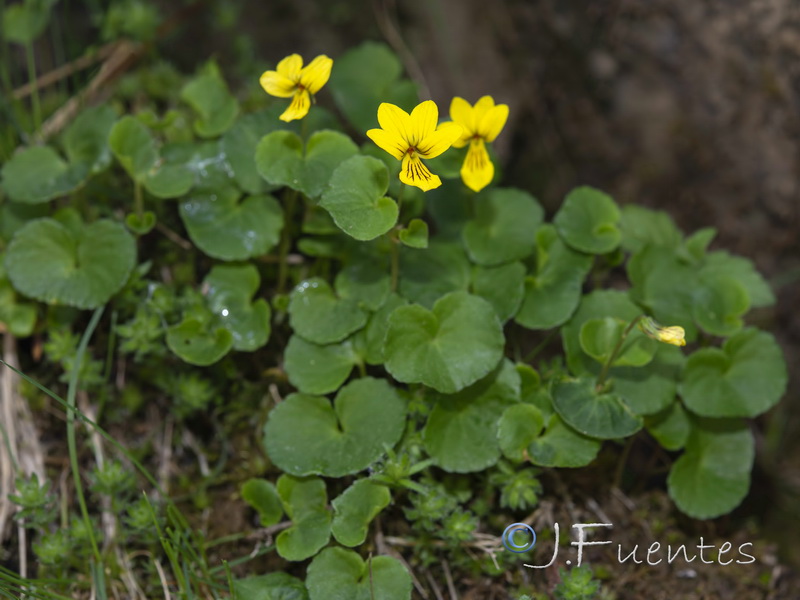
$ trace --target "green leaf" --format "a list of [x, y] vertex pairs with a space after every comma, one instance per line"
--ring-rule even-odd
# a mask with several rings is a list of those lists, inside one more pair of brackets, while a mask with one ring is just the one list
[[56, 0], [24, 1], [3, 8], [4, 12], [0, 12], [3, 19], [3, 34], [8, 41], [27, 46], [40, 36], [46, 28], [50, 18], [50, 9]]
[[406, 228], [400, 230], [398, 235], [401, 242], [408, 247], [420, 249], [427, 249], [429, 241], [429, 231], [427, 223], [420, 219], [412, 219]]
[[750, 483], [750, 474], [754, 457], [754, 441], [748, 425], [740, 420], [692, 419], [692, 427], [684, 454], [673, 464], [668, 480], [669, 493], [681, 511], [694, 518], [711, 519], [732, 511], [746, 496]]
[[509, 361], [504, 361], [492, 374], [454, 395], [438, 397], [435, 406], [431, 411], [422, 434], [426, 451], [436, 462], [438, 466], [448, 472], [460, 473], [481, 471], [495, 464], [500, 456], [500, 447], [498, 443], [498, 422], [505, 409], [511, 404], [519, 400], [520, 388], [520, 376]]
[[156, 224], [156, 215], [151, 211], [144, 211], [141, 216], [135, 213], [128, 214], [125, 218], [125, 224], [131, 232], [137, 235], [145, 235], [151, 231]]
[[278, 523], [283, 515], [283, 509], [280, 497], [274, 484], [264, 479], [255, 478], [251, 478], [242, 485], [241, 493], [244, 500], [259, 513], [260, 521], [262, 526], [267, 527]]
[[[198, 194], [219, 192], [233, 186], [235, 181], [226, 157], [221, 147], [220, 141], [212, 142], [175, 142], [165, 145], [161, 150], [160, 162], [161, 166], [159, 173], [171, 171], [178, 174], [180, 178], [191, 181], [190, 185]], [[152, 180], [149, 184], [152, 189]]]
[[[581, 327], [579, 337], [582, 350], [603, 365], [607, 362], [629, 324], [623, 320], [611, 317], [606, 317], [599, 319], [591, 319], [584, 322]], [[638, 367], [646, 365], [652, 360], [658, 345], [657, 341], [647, 336], [638, 328], [634, 327], [628, 334], [619, 351], [612, 366], [629, 366]]]
[[220, 148], [224, 155], [236, 182], [241, 189], [251, 194], [258, 194], [263, 192], [267, 186], [256, 167], [255, 154], [258, 143], [265, 135], [281, 128], [282, 123], [276, 118], [272, 111], [263, 111], [243, 116], [224, 134], [220, 141]]
[[673, 403], [676, 396], [679, 376], [684, 362], [684, 356], [680, 348], [664, 344], [658, 344], [653, 360], [644, 367], [617, 367], [610, 369], [609, 378], [613, 385], [613, 389], [637, 415], [647, 415], [659, 412]]
[[319, 204], [329, 212], [337, 226], [343, 231], [357, 240], [364, 241], [371, 240], [387, 232], [396, 224], [398, 216], [398, 207], [395, 201], [385, 196], [388, 186], [388, 172], [384, 164], [378, 159], [357, 155], [349, 158], [340, 164], [332, 174], [328, 187], [323, 194]]
[[645, 418], [645, 426], [647, 430], [660, 445], [670, 451], [676, 451], [684, 447], [687, 441], [691, 427], [688, 415], [680, 402], [673, 402], [669, 407], [654, 415]]
[[158, 161], [159, 156], [155, 141], [146, 126], [133, 116], [123, 116], [112, 128], [109, 135], [109, 145], [112, 152], [131, 178], [139, 181], [143, 180]]
[[233, 340], [233, 349], [239, 351], [253, 351], [265, 345], [271, 333], [271, 311], [268, 302], [263, 298], [252, 301], [253, 296], [260, 286], [260, 277], [255, 266], [248, 264], [246, 265], [233, 265], [215, 266], [204, 280], [203, 285], [207, 290], [207, 301], [209, 309], [217, 318], [224, 328], [230, 332]]
[[286, 472], [298, 476], [317, 474], [333, 477], [342, 477], [365, 469], [383, 454], [386, 446], [391, 447], [399, 440], [404, 430], [406, 415], [405, 403], [387, 381], [366, 377], [354, 381], [343, 387], [336, 396], [333, 408], [326, 398], [301, 394], [292, 394], [273, 409], [265, 428], [265, 446], [270, 457], [276, 465]]
[[0, 242], [8, 242], [18, 230], [31, 220], [48, 216], [50, 211], [46, 205], [42, 204], [25, 204], [14, 202], [0, 202]]
[[0, 330], [4, 329], [14, 336], [22, 338], [30, 335], [35, 327], [37, 316], [37, 308], [34, 303], [21, 301], [18, 297], [6, 275], [2, 260], [0, 260]]
[[400, 79], [402, 68], [400, 62], [394, 54], [386, 45], [373, 42], [366, 42], [337, 58], [328, 86], [332, 93], [334, 100], [346, 117], [358, 131], [364, 131], [377, 126], [377, 110], [380, 102], [387, 102], [397, 105], [409, 113], [418, 102], [416, 85], [406, 79]]
[[601, 446], [601, 442], [578, 433], [563, 422], [557, 414], [553, 414], [550, 418], [545, 432], [542, 436], [533, 441], [527, 449], [532, 463], [543, 467], [574, 468], [585, 466], [591, 463], [595, 458]]
[[443, 393], [453, 393], [466, 387], [491, 372], [501, 359], [505, 342], [501, 324], [491, 305], [481, 298], [462, 292], [452, 292], [436, 301], [432, 311], [418, 305], [402, 306], [391, 313], [385, 344], [386, 369], [397, 380], [406, 383], [423, 383]]
[[544, 426], [544, 418], [541, 412], [536, 406], [529, 404], [516, 404], [507, 408], [503, 413], [498, 424], [498, 434], [499, 446], [504, 456], [510, 460], [519, 461], [524, 460], [524, 453], [528, 446], [538, 438]]
[[642, 250], [646, 245], [655, 245], [677, 250], [682, 241], [682, 235], [672, 219], [666, 212], [657, 211], [634, 204], [626, 204], [621, 210], [620, 230], [622, 235], [621, 243], [622, 249], [633, 254]]
[[633, 413], [618, 394], [599, 392], [595, 390], [595, 379], [587, 377], [579, 379], [561, 381], [554, 384], [552, 390], [553, 405], [561, 418], [569, 425], [584, 435], [601, 439], [616, 439], [629, 436], [637, 432], [643, 425], [642, 419]]
[[562, 206], [554, 218], [554, 223], [559, 233], [566, 243], [577, 250], [592, 254], [603, 254], [613, 251], [621, 242], [621, 233], [617, 226], [620, 219], [620, 211], [611, 197], [591, 187], [585, 186], [573, 189], [567, 196]]
[[277, 491], [283, 503], [285, 511], [292, 521], [292, 526], [280, 533], [276, 539], [276, 548], [279, 555], [288, 561], [301, 561], [313, 556], [328, 543], [330, 536], [331, 515], [327, 508], [327, 496], [325, 482], [316, 477], [300, 479], [284, 474], [277, 480]]
[[756, 270], [751, 260], [737, 256], [733, 256], [723, 250], [706, 254], [699, 275], [700, 280], [709, 280], [717, 277], [726, 276], [735, 280], [743, 286], [748, 294], [751, 306], [756, 307], [770, 306], [775, 303], [775, 297], [770, 286]]
[[518, 311], [523, 299], [524, 289], [525, 267], [521, 262], [513, 262], [495, 267], [485, 267], [477, 266], [473, 269], [472, 278], [472, 290], [474, 294], [487, 300], [494, 308], [500, 320], [504, 323], [513, 317]]
[[369, 523], [391, 502], [391, 495], [387, 487], [366, 479], [360, 479], [355, 482], [332, 502], [334, 513], [332, 528], [333, 535], [338, 542], [345, 546], [354, 547], [363, 544], [366, 539]]
[[768, 410], [777, 403], [785, 392], [788, 379], [786, 365], [782, 352], [772, 335], [752, 328], [741, 331], [727, 340], [721, 349], [713, 348], [704, 348], [697, 351], [688, 358], [683, 372], [680, 392], [688, 409], [699, 415], [714, 417], [754, 417]]
[[282, 210], [278, 202], [272, 196], [266, 195], [241, 197], [239, 192], [233, 188], [224, 188], [214, 193], [195, 195], [180, 203], [180, 214], [190, 238], [198, 248], [211, 257], [229, 261], [246, 259], [266, 254], [278, 243], [284, 223]]
[[279, 130], [264, 136], [258, 144], [255, 157], [257, 170], [269, 184], [287, 186], [303, 193], [310, 198], [317, 198], [328, 184], [336, 168], [344, 161], [357, 153], [357, 147], [347, 135], [332, 131], [318, 131], [309, 138], [304, 153], [302, 139], [290, 131]]
[[236, 597], [242, 600], [308, 600], [308, 595], [305, 585], [301, 580], [282, 572], [274, 572], [264, 575], [251, 576], [233, 581]]
[[312, 278], [301, 283], [291, 292], [289, 307], [290, 324], [296, 333], [307, 340], [319, 344], [327, 344], [341, 341], [366, 325], [368, 312], [360, 307], [355, 299], [337, 298], [326, 281], [319, 278]]
[[706, 332], [719, 336], [730, 336], [740, 330], [744, 324], [741, 318], [750, 307], [749, 297], [744, 286], [734, 279], [726, 276], [717, 276], [712, 279], [703, 279], [703, 285], [694, 291], [693, 316], [698, 325]]
[[18, 151], [3, 166], [1, 171], [3, 188], [11, 199], [17, 202], [32, 204], [42, 203], [68, 194], [79, 187], [84, 181], [88, 173], [88, 166], [81, 163], [71, 165], [66, 162], [49, 146], [35, 146]]
[[401, 248], [400, 257], [399, 288], [400, 294], [408, 300], [429, 308], [440, 298], [450, 292], [467, 289], [469, 285], [471, 268], [462, 248], [457, 244], [433, 241], [425, 253], [413, 249]]
[[63, 137], [63, 143], [66, 155], [70, 163], [75, 164], [83, 163], [88, 166], [90, 172], [97, 173], [107, 168], [111, 161], [111, 154], [108, 140], [110, 131], [117, 119], [115, 111], [106, 105], [85, 109], [70, 125], [66, 130]]
[[524, 258], [531, 254], [536, 243], [531, 233], [541, 225], [544, 211], [534, 198], [525, 192], [515, 189], [493, 189], [485, 196], [478, 196], [475, 200], [476, 217], [469, 221], [463, 229], [462, 238], [470, 258], [476, 263], [487, 266], [496, 265]]
[[409, 304], [405, 299], [393, 292], [383, 304], [370, 318], [364, 331], [365, 339], [365, 354], [364, 359], [367, 364], [374, 365], [382, 364], [385, 362], [384, 349], [385, 338], [389, 323], [389, 317], [396, 308]]
[[207, 323], [197, 318], [185, 318], [182, 322], [167, 329], [166, 341], [170, 350], [185, 362], [198, 366], [208, 366], [218, 361], [228, 353], [233, 346], [233, 335], [223, 327], [218, 327], [212, 330], [207, 327]]
[[221, 135], [232, 126], [239, 111], [238, 102], [230, 93], [224, 80], [217, 73], [206, 73], [195, 78], [187, 83], [181, 91], [181, 99], [191, 106], [199, 117], [192, 124], [198, 136], [205, 138], [211, 138]]
[[524, 280], [524, 294], [521, 306], [515, 317], [516, 322], [529, 329], [548, 329], [562, 324], [567, 321], [575, 311], [580, 301], [583, 282], [592, 265], [591, 257], [573, 250], [564, 243], [551, 225], [543, 225], [536, 233], [536, 268]]
[[337, 275], [335, 282], [336, 291], [341, 298], [357, 302], [363, 307], [371, 311], [377, 310], [385, 301], [391, 292], [391, 283], [387, 268], [383, 268], [372, 260], [353, 260], [342, 269]]
[[352, 369], [359, 361], [352, 344], [349, 340], [336, 344], [320, 345], [309, 342], [294, 334], [285, 348], [284, 366], [290, 382], [300, 391], [307, 394], [326, 394], [336, 391], [348, 378]]
[[410, 575], [399, 561], [389, 556], [379, 556], [371, 558], [366, 562], [354, 551], [335, 547], [325, 549], [313, 559], [307, 570], [306, 585], [308, 589], [310, 600], [410, 600], [412, 583]]
[[100, 220], [83, 227], [80, 233], [76, 234], [54, 219], [46, 218], [28, 222], [14, 237], [9, 245], [5, 260], [5, 264], [9, 279], [17, 290], [27, 296], [47, 303], [60, 304], [86, 309], [103, 305], [125, 284], [136, 260], [135, 241], [122, 225], [108, 220]]

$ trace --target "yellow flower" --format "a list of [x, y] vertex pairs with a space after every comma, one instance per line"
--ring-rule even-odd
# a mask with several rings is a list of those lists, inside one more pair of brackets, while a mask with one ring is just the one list
[[265, 71], [260, 78], [260, 84], [267, 93], [273, 96], [285, 98], [293, 97], [289, 106], [279, 118], [286, 122], [305, 117], [309, 110], [311, 102], [310, 96], [316, 94], [325, 84], [329, 78], [333, 62], [330, 58], [324, 55], [318, 56], [305, 67], [303, 67], [303, 60], [299, 54], [292, 54], [279, 62], [275, 71]]
[[640, 327], [645, 334], [652, 338], [662, 342], [677, 346], [686, 346], [684, 327], [676, 326], [671, 326], [665, 327], [658, 325], [651, 317], [644, 317], [640, 323]]
[[462, 127], [454, 123], [444, 123], [438, 126], [438, 108], [434, 102], [429, 100], [421, 103], [409, 114], [393, 104], [383, 103], [379, 106], [377, 116], [380, 128], [367, 131], [367, 136], [382, 149], [402, 162], [399, 178], [402, 182], [427, 191], [438, 187], [442, 184], [440, 178], [431, 172], [421, 160], [436, 157], [451, 147], [461, 134]]
[[485, 145], [494, 141], [505, 125], [509, 110], [506, 104], [495, 105], [493, 98], [489, 96], [483, 96], [472, 107], [465, 99], [458, 97], [453, 98], [450, 108], [450, 116], [452, 121], [462, 126], [463, 130], [461, 137], [454, 143], [454, 147], [460, 148], [469, 143], [469, 149], [460, 172], [464, 183], [473, 191], [478, 192], [491, 182], [494, 176], [494, 168]]

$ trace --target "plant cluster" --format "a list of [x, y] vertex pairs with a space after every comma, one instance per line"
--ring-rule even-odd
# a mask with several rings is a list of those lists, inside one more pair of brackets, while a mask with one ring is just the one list
[[[571, 190], [551, 220], [529, 191], [500, 186], [501, 171], [489, 144], [503, 131], [509, 109], [486, 95], [474, 104], [456, 97], [444, 122], [434, 101], [421, 102], [394, 55], [385, 46], [366, 42], [336, 59], [288, 57], [260, 77], [267, 95], [240, 101], [213, 62], [188, 80], [167, 69], [159, 95], [127, 97], [125, 84], [110, 103], [85, 108], [52, 143], [21, 146], [2, 166], [0, 208], [0, 326], [18, 338], [46, 335], [45, 356], [62, 370], [73, 394], [81, 388], [107, 404], [119, 394], [132, 414], [152, 395], [166, 396], [180, 420], [216, 409], [223, 413], [242, 380], [264, 391], [273, 382], [285, 396], [267, 410], [263, 430], [253, 430], [272, 466], [243, 482], [240, 493], [266, 527], [281, 526], [273, 550], [287, 562], [310, 560], [305, 581], [281, 572], [230, 580], [240, 598], [410, 598], [412, 579], [399, 559], [353, 550], [373, 547], [369, 529], [393, 503], [402, 510], [415, 559], [426, 565], [453, 555], [470, 564], [465, 548], [481, 534], [500, 534], [497, 515], [532, 511], [542, 491], [539, 469], [588, 467], [607, 440], [620, 441], [643, 432], [677, 457], [668, 477], [668, 491], [680, 510], [696, 518], [713, 518], [734, 509], [748, 492], [755, 444], [747, 421], [778, 403], [788, 378], [782, 354], [772, 335], [744, 323], [747, 311], [775, 301], [769, 287], [748, 260], [710, 247], [713, 228], [685, 236], [666, 214], [630, 204], [620, 208], [610, 196], [588, 186]], [[180, 584], [193, 586], [173, 549], [189, 543], [173, 510], [163, 531], [158, 510], [135, 494], [135, 475], [111, 460], [90, 476], [92, 494], [109, 501], [134, 539], [155, 527]], [[68, 532], [55, 526], [48, 484], [29, 480], [12, 499], [24, 509], [18, 515], [41, 534], [33, 550], [44, 565], [86, 560], [97, 523], [77, 518]], [[558, 598], [590, 598], [598, 588], [589, 571], [574, 571], [556, 591]], [[125, 393], [110, 384], [116, 356], [128, 364]], [[512, 560], [497, 546], [479, 567], [492, 572]], [[84, 353], [96, 325], [99, 341]], [[87, 310], [96, 311], [84, 335]]]

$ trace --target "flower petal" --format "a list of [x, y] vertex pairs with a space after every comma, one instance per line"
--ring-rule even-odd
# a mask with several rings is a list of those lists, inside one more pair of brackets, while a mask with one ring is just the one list
[[408, 146], [404, 139], [397, 135], [384, 130], [375, 128], [366, 132], [367, 136], [379, 147], [383, 150], [396, 158], [400, 161], [406, 153]]
[[400, 181], [408, 185], [414, 186], [419, 188], [423, 191], [428, 191], [436, 188], [441, 185], [441, 181], [439, 177], [431, 172], [416, 154], [412, 155], [406, 154], [403, 160], [399, 177]]
[[451, 102], [450, 109], [450, 117], [452, 121], [462, 126], [464, 130], [461, 137], [467, 139], [475, 133], [475, 126], [473, 116], [473, 107], [464, 99], [460, 97], [454, 97]]
[[396, 105], [389, 103], [381, 103], [378, 109], [377, 116], [380, 127], [392, 135], [400, 137], [409, 145], [410, 121], [410, 116]]
[[416, 146], [422, 142], [426, 137], [435, 131], [438, 121], [438, 107], [433, 101], [427, 100], [417, 105], [413, 110], [410, 116], [410, 128], [409, 132], [411, 136], [410, 141], [412, 146]]
[[480, 98], [475, 104], [473, 108], [473, 116], [474, 120], [473, 125], [476, 134], [478, 132], [478, 127], [487, 113], [495, 106], [494, 99], [490, 96], [487, 95]]
[[295, 83], [299, 81], [301, 71], [303, 64], [303, 60], [301, 56], [297, 54], [291, 54], [280, 61], [275, 70], [281, 75], [291, 80]]
[[293, 95], [296, 86], [295, 82], [275, 71], [266, 71], [261, 76], [259, 81], [263, 89], [270, 95], [278, 97], [289, 97]]
[[508, 118], [509, 110], [508, 105], [502, 104], [493, 107], [484, 115], [478, 126], [478, 134], [488, 142], [493, 142], [503, 128]]
[[280, 116], [280, 120], [287, 122], [305, 117], [309, 111], [310, 107], [310, 96], [307, 90], [297, 90], [289, 106]]
[[435, 130], [417, 144], [416, 148], [421, 157], [426, 158], [433, 158], [441, 154], [452, 146], [461, 136], [463, 129], [459, 124], [451, 122], [447, 122], [442, 124]]
[[330, 76], [333, 60], [325, 55], [320, 55], [300, 71], [299, 80], [300, 85], [304, 86], [311, 94], [316, 94], [327, 82]]
[[470, 142], [470, 146], [460, 172], [462, 179], [467, 186], [474, 191], [477, 192], [487, 186], [492, 180], [494, 176], [494, 166], [489, 156], [483, 139], [474, 139]]

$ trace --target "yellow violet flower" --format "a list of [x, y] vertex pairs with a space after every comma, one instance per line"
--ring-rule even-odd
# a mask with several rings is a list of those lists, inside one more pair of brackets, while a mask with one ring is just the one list
[[302, 56], [293, 54], [279, 61], [275, 71], [269, 70], [263, 73], [260, 78], [260, 84], [267, 93], [273, 96], [284, 98], [292, 97], [291, 103], [279, 118], [283, 121], [287, 122], [305, 117], [309, 110], [311, 102], [311, 96], [317, 93], [328, 81], [332, 66], [333, 60], [324, 55], [318, 56], [304, 68]]
[[433, 158], [441, 154], [452, 146], [462, 133], [462, 127], [454, 123], [445, 123], [438, 125], [438, 106], [432, 101], [428, 100], [421, 103], [413, 109], [410, 115], [395, 105], [388, 103], [383, 103], [379, 106], [377, 114], [378, 122], [381, 128], [367, 131], [367, 135], [376, 145], [402, 162], [399, 178], [402, 183], [418, 187], [424, 192], [441, 186], [441, 179], [431, 172], [421, 160]]
[[665, 327], [658, 325], [651, 317], [646, 317], [641, 320], [640, 326], [643, 332], [650, 337], [662, 342], [677, 346], [686, 346], [684, 327], [676, 326], [671, 326]]
[[505, 125], [509, 111], [508, 106], [504, 104], [495, 105], [492, 96], [483, 96], [472, 106], [464, 99], [460, 97], [453, 98], [450, 108], [450, 116], [452, 121], [462, 126], [463, 130], [461, 137], [453, 144], [457, 149], [469, 144], [469, 148], [460, 172], [464, 183], [471, 189], [477, 193], [492, 181], [495, 170], [486, 148], [486, 144], [494, 141]]

